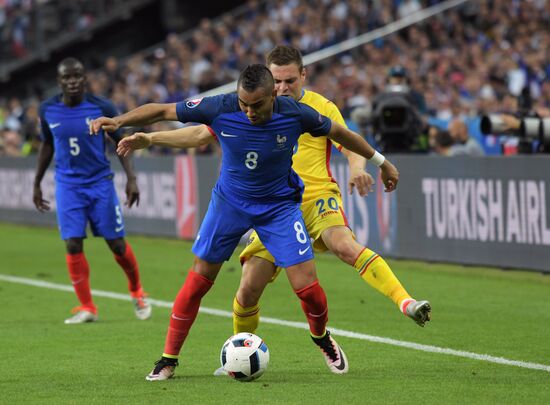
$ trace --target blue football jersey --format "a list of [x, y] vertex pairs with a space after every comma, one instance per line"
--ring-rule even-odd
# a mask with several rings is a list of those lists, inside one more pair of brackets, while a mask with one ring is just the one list
[[[61, 95], [54, 96], [42, 103], [40, 109], [40, 115], [43, 141], [53, 143], [55, 153], [56, 175], [56, 181], [72, 184], [90, 184], [113, 174], [110, 168], [110, 164], [105, 155], [106, 141], [102, 130], [97, 136], [90, 136], [89, 131], [89, 124], [92, 120], [102, 116], [113, 117], [117, 115], [116, 109], [110, 101], [87, 93], [79, 105], [71, 107], [64, 104]], [[121, 138], [121, 132], [108, 133], [116, 141]]]
[[178, 119], [182, 122], [196, 122], [209, 125], [218, 137], [222, 150], [222, 169], [216, 188], [225, 195], [233, 196], [242, 200], [264, 201], [277, 200], [301, 201], [303, 186], [302, 181], [292, 168], [293, 149], [300, 135], [307, 132], [314, 136], [326, 135], [330, 130], [332, 121], [308, 106], [287, 97], [277, 97], [274, 104], [274, 110], [271, 120], [262, 125], [252, 125], [245, 114], [240, 110], [237, 94], [225, 94], [217, 96], [177, 103], [176, 108]]

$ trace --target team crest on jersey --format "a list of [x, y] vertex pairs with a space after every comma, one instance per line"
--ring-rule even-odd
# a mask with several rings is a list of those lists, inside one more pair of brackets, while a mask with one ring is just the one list
[[277, 134], [276, 139], [277, 144], [276, 145], [276, 149], [274, 149], [274, 151], [278, 151], [287, 149], [286, 140], [287, 142], [287, 137], [279, 134]]
[[202, 98], [200, 98], [196, 99], [188, 100], [186, 103], [186, 107], [191, 109], [194, 108], [200, 104], [202, 100]]

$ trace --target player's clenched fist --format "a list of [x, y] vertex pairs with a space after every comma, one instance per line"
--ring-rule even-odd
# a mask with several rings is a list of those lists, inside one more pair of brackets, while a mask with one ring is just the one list
[[107, 117], [100, 117], [91, 121], [89, 126], [90, 131], [90, 135], [97, 135], [101, 129], [107, 132], [114, 132], [120, 128], [120, 124], [113, 118]]
[[139, 149], [143, 149], [149, 147], [152, 143], [151, 139], [146, 133], [139, 132], [127, 137], [126, 137], [119, 141], [117, 148], [117, 153], [121, 156], [125, 156], [129, 155], [133, 151]]
[[381, 171], [381, 177], [383, 182], [385, 186], [385, 191], [388, 192], [395, 190], [399, 179], [399, 173], [396, 167], [390, 162], [386, 159], [380, 167]]

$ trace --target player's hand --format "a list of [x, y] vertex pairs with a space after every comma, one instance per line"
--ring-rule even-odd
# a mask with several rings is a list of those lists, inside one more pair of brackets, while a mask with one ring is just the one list
[[359, 194], [362, 197], [366, 196], [368, 193], [373, 191], [374, 181], [373, 177], [362, 168], [353, 168], [350, 173], [350, 179], [348, 183], [348, 189], [350, 196], [353, 192], [354, 187], [356, 187]]
[[117, 154], [124, 157], [132, 153], [132, 151], [139, 149], [144, 149], [150, 146], [152, 142], [150, 138], [146, 133], [139, 132], [124, 138], [118, 143], [117, 150]]
[[114, 132], [120, 128], [120, 124], [114, 118], [106, 117], [100, 117], [93, 120], [89, 125], [89, 131], [90, 135], [97, 135], [101, 129], [107, 132]]
[[127, 201], [126, 199], [125, 205], [131, 208], [135, 202], [136, 206], [139, 206], [140, 194], [138, 186], [135, 177], [129, 177], [126, 186], [126, 193]]
[[390, 162], [386, 159], [380, 167], [381, 171], [381, 177], [383, 182], [385, 186], [385, 191], [388, 192], [394, 191], [397, 185], [399, 178], [399, 173], [396, 167]]
[[43, 212], [51, 210], [50, 209], [49, 201], [45, 200], [42, 198], [42, 194], [41, 187], [39, 186], [34, 186], [33, 195], [33, 201], [36, 208], [39, 212]]

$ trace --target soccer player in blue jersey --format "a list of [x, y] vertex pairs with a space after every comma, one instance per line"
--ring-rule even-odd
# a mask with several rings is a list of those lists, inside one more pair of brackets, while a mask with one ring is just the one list
[[[382, 170], [382, 177], [387, 191], [394, 190], [398, 180], [398, 172], [392, 164], [374, 150], [361, 136], [334, 122], [309, 107], [290, 98], [277, 97], [272, 73], [264, 65], [251, 65], [243, 71], [238, 81], [237, 94], [229, 94], [173, 104], [147, 104], [118, 117], [96, 119], [91, 126], [92, 133], [101, 130], [113, 131], [123, 126], [143, 125], [162, 120], [175, 120], [208, 124], [199, 134], [188, 128], [169, 132], [153, 133], [150, 137], [140, 134], [122, 140], [117, 151], [125, 156], [131, 150], [155, 144], [173, 147], [187, 147], [219, 140], [223, 156], [220, 176], [213, 190], [210, 204], [192, 249], [195, 255], [194, 264], [174, 302], [163, 355], [146, 379], [152, 381], [165, 380], [173, 376], [180, 350], [197, 315], [201, 299], [210, 289], [224, 261], [228, 260], [245, 232], [253, 227], [275, 259], [277, 265], [285, 268], [290, 283], [300, 300], [309, 324], [312, 339], [320, 348], [331, 372], [339, 374], [348, 372], [348, 363], [343, 351], [327, 330], [328, 312], [327, 300], [316, 276], [311, 243], [300, 212], [300, 206], [303, 183], [291, 168], [293, 149], [301, 133], [308, 132], [314, 136], [326, 135], [348, 148], [375, 162]], [[186, 139], [186, 132], [195, 134]]]
[[[89, 122], [101, 116], [116, 116], [117, 112], [113, 104], [107, 100], [85, 93], [86, 82], [85, 71], [81, 62], [73, 58], [66, 58], [58, 66], [58, 82], [62, 93], [42, 102], [40, 110], [42, 138], [34, 184], [33, 201], [40, 213], [50, 209], [49, 201], [43, 199], [41, 181], [55, 153], [55, 175], [57, 216], [61, 237], [65, 242], [68, 271], [80, 305], [73, 310], [74, 315], [65, 320], [66, 325], [97, 321], [97, 309], [92, 298], [89, 280], [89, 266], [83, 250], [83, 240], [86, 236], [86, 226], [89, 221], [93, 234], [104, 238], [118, 263], [126, 274], [136, 316], [143, 321], [151, 316], [151, 305], [141, 286], [137, 261], [130, 245], [125, 239], [124, 225], [121, 208], [113, 183], [113, 174], [105, 154], [106, 140], [105, 136], [89, 137]], [[121, 157], [120, 161], [127, 175], [126, 193], [128, 206], [139, 203], [139, 191], [130, 159]], [[117, 143], [122, 137], [120, 131], [108, 134]]]

